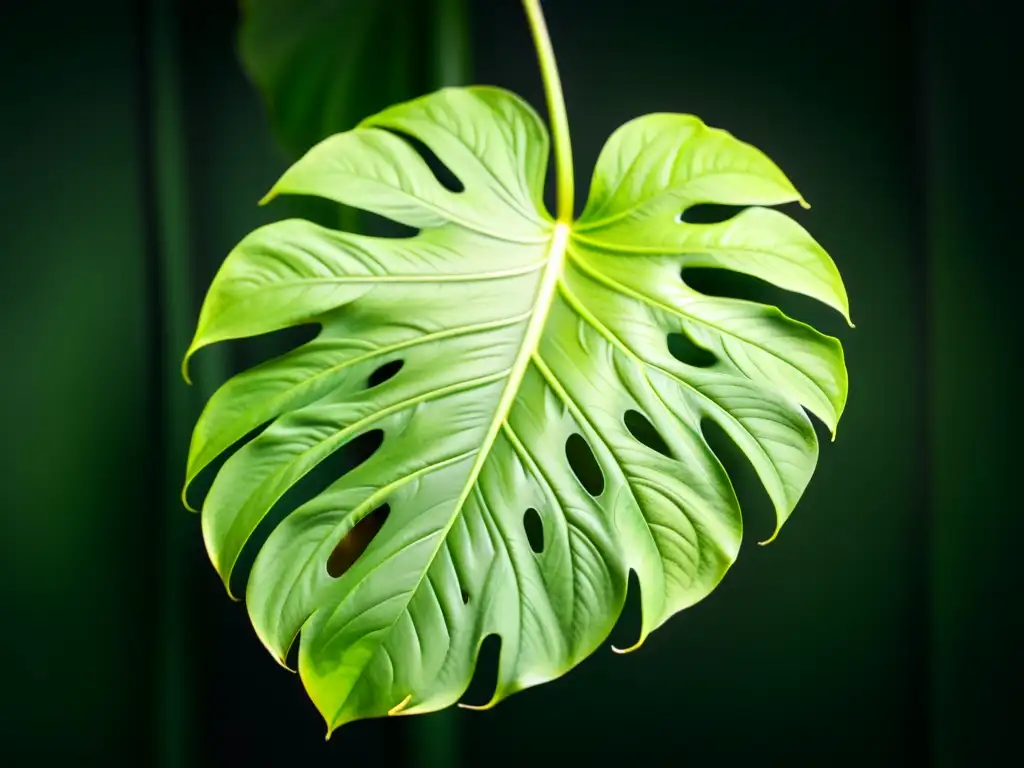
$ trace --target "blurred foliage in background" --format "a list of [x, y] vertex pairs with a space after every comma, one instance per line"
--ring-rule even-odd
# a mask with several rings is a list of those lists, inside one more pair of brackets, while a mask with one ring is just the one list
[[388, 106], [446, 85], [458, 85], [467, 82], [469, 40], [466, 0], [242, 0], [242, 17], [239, 38], [240, 57], [268, 109], [273, 133], [295, 158], [325, 137], [352, 127], [362, 119]]

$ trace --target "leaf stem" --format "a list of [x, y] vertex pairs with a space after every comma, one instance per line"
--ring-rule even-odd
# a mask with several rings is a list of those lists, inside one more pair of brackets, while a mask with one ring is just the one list
[[538, 56], [546, 97], [553, 140], [556, 178], [556, 217], [559, 222], [571, 224], [574, 212], [574, 179], [570, 135], [566, 107], [554, 52], [539, 0], [523, 0], [523, 5], [528, 19]]
[[469, 41], [467, 0], [436, 0], [434, 39], [434, 88], [464, 85], [469, 69]]

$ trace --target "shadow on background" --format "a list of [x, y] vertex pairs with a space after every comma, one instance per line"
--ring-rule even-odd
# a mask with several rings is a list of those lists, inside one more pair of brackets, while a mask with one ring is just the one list
[[[815, 206], [794, 214], [831, 252], [846, 280], [857, 330], [808, 302], [783, 296], [782, 308], [844, 339], [852, 394], [835, 444], [824, 443], [818, 471], [796, 513], [772, 547], [749, 546], [771, 529], [770, 507], [747, 466], [731, 463], [747, 518], [748, 544], [718, 592], [653, 635], [641, 651], [622, 658], [603, 650], [561, 681], [515, 696], [495, 710], [353, 724], [324, 743], [324, 726], [294, 678], [271, 661], [253, 634], [242, 606], [230, 603], [205, 557], [196, 519], [177, 506], [176, 487], [185, 457], [167, 449], [186, 436], [203, 388], [266, 353], [257, 345], [198, 360], [199, 392], [185, 390], [171, 371], [184, 346], [165, 318], [192, 312], [221, 258], [254, 225], [309, 209], [254, 205], [287, 163], [234, 56], [235, 9], [231, 2], [159, 3], [98, 0], [89, 4], [22, 4], [0, 23], [0, 167], [3, 171], [0, 333], [5, 414], [0, 532], [0, 609], [4, 630], [0, 750], [20, 764], [49, 759], [125, 759], [127, 765], [274, 765], [309, 757], [342, 764], [451, 765], [590, 763], [822, 765], [991, 765], [1016, 743], [1010, 716], [1024, 711], [1019, 672], [1019, 578], [1010, 552], [1024, 532], [1010, 450], [1019, 422], [1011, 316], [1018, 249], [1008, 204], [1016, 171], [1009, 28], [992, 0], [818, 2], [739, 0], [699, 3], [550, 0], [545, 5], [568, 96], [581, 198], [602, 141], [622, 122], [649, 111], [692, 112], [765, 150]], [[509, 86], [540, 108], [542, 92], [527, 29], [514, 0], [475, 0], [473, 14], [474, 81]], [[611, 639], [628, 645], [637, 628], [632, 604]], [[167, 273], [160, 254], [177, 249], [191, 266], [184, 274]], [[175, 82], [182, 98], [171, 114], [153, 92]]]

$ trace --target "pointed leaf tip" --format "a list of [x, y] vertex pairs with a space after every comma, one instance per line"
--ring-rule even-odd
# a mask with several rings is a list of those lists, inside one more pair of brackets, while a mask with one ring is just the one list
[[460, 702], [456, 705], [460, 708], [473, 711], [486, 711], [492, 709], [498, 703], [497, 700], [492, 699], [491, 701], [481, 705], [473, 705]]
[[335, 722], [333, 723], [329, 721], [325, 717], [325, 721], [327, 724], [327, 732], [325, 736], [325, 742], [330, 740], [333, 735], [344, 723], [340, 725]]
[[230, 583], [231, 572], [230, 570], [226, 573], [222, 570], [220, 561], [207, 546], [208, 556], [222, 582], [228, 597], [233, 602], [240, 602], [241, 598], [236, 596], [232, 591]]
[[758, 542], [758, 546], [765, 546], [769, 545], [774, 542], [778, 535], [781, 529], [781, 525], [776, 527], [776, 528], [772, 534], [768, 539]]
[[396, 716], [402, 713], [402, 712], [408, 705], [412, 699], [412, 694], [408, 694], [400, 703], [390, 709], [387, 713], [388, 716]]
[[257, 632], [257, 637], [263, 646], [275, 661], [284, 669], [289, 672], [295, 674], [299, 669], [290, 667], [287, 662], [287, 655], [291, 647], [286, 648], [284, 653], [280, 653], [268, 642], [266, 638], [261, 632]]
[[180, 493], [180, 499], [182, 503], [186, 510], [193, 513], [197, 513], [198, 511], [196, 508], [192, 507], [190, 503], [187, 498], [187, 492], [188, 488], [187, 483], [182, 489]]
[[271, 650], [271, 656], [278, 664], [281, 667], [289, 673], [296, 674], [298, 670], [288, 665], [287, 661], [284, 657], [280, 656], [275, 652]]
[[610, 646], [612, 652], [618, 655], [625, 655], [630, 654], [639, 649], [643, 644], [646, 638], [642, 637], [634, 644], [626, 648], [619, 648], [614, 645]]

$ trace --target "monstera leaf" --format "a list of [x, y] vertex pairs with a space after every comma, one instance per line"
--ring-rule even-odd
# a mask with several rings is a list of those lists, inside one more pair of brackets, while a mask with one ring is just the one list
[[[282, 664], [297, 636], [300, 677], [331, 728], [359, 718], [437, 710], [457, 702], [469, 684], [481, 644], [491, 634], [502, 639], [497, 684], [489, 706], [513, 693], [563, 675], [603, 643], [623, 608], [630, 569], [638, 575], [643, 625], [637, 645], [670, 616], [707, 596], [735, 559], [742, 536], [740, 510], [729, 478], [703, 436], [704, 425], [716, 422], [748, 457], [772, 499], [780, 526], [795, 507], [812, 473], [819, 448], [805, 408], [834, 430], [846, 400], [847, 378], [840, 343], [770, 306], [699, 294], [685, 282], [689, 267], [732, 269], [821, 300], [847, 316], [846, 294], [834, 263], [798, 223], [767, 206], [802, 200], [783, 173], [758, 150], [688, 115], [651, 114], [615, 131], [598, 159], [586, 208], [577, 221], [553, 220], [541, 200], [549, 152], [547, 130], [529, 105], [500, 88], [447, 89], [385, 110], [312, 148], [267, 195], [316, 195], [373, 212], [420, 230], [409, 238], [370, 238], [288, 219], [256, 230], [229, 255], [210, 289], [189, 354], [209, 344], [314, 322], [322, 328], [314, 341], [231, 379], [210, 400], [195, 429], [187, 480], [257, 428], [268, 424], [224, 462], [202, 507], [202, 527], [210, 556], [226, 583], [254, 529], [289, 488], [332, 452], [373, 431], [383, 438], [373, 455], [285, 517], [262, 545], [245, 594], [251, 620], [262, 642]], [[686, 224], [682, 211], [705, 202], [747, 207], [722, 224]], [[407, 136], [420, 140], [459, 179], [461, 190], [441, 184]], [[667, 340], [678, 333], [709, 354], [699, 367], [673, 357]], [[357, 558], [345, 552], [361, 529], [369, 544]], [[531, 539], [526, 526], [539, 518], [542, 534]], [[579, 468], [580, 457], [596, 467], [589, 476]], [[360, 526], [376, 519], [372, 537]]]

